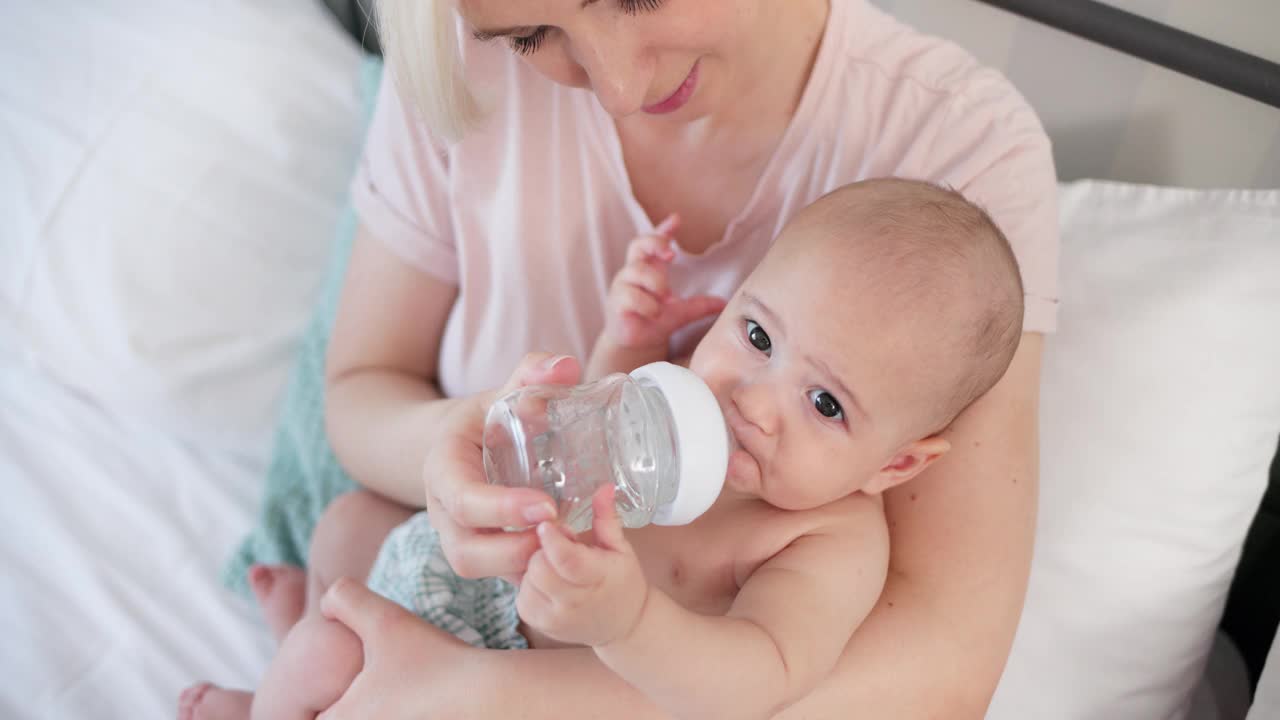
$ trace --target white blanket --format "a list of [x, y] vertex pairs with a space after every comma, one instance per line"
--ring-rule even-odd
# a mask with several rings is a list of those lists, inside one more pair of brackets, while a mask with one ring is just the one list
[[218, 569], [252, 520], [264, 459], [189, 446], [139, 419], [116, 414], [59, 385], [13, 355], [10, 348], [0, 365], [0, 477], [4, 493], [0, 506], [0, 567], [4, 567], [0, 604], [0, 718], [171, 718], [178, 691], [195, 680], [206, 679], [236, 686], [251, 686], [269, 659], [272, 645], [255, 609], [219, 586]]

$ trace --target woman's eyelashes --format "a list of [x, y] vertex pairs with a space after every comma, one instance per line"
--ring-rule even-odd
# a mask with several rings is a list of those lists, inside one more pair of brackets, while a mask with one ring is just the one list
[[642, 13], [655, 11], [661, 7], [663, 0], [620, 0], [620, 5], [623, 11], [633, 15]]
[[527, 55], [536, 52], [546, 38], [550, 30], [549, 26], [540, 26], [532, 34], [525, 36], [513, 36], [509, 38], [509, 43], [513, 51], [521, 55]]
[[[544, 25], [536, 28], [531, 34], [523, 36], [513, 36], [507, 39], [513, 51], [521, 55], [528, 55], [536, 52], [545, 40], [552, 28]], [[620, 10], [629, 15], [637, 15], [658, 10], [663, 4], [664, 0], [619, 0]]]

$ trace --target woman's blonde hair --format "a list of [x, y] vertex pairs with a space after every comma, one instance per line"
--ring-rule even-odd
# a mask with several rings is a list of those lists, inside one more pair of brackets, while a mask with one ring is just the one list
[[400, 92], [406, 96], [435, 135], [447, 142], [457, 141], [482, 117], [479, 105], [465, 82], [458, 38], [458, 26], [453, 0], [376, 0], [376, 18], [381, 43]]

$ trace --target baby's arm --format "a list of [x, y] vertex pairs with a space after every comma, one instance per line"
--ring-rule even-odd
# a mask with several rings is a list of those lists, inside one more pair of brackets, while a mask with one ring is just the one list
[[669, 263], [675, 257], [671, 247], [673, 233], [678, 227], [678, 217], [673, 215], [659, 225], [654, 234], [641, 236], [630, 242], [625, 265], [612, 282], [607, 301], [605, 328], [596, 342], [587, 365], [584, 380], [592, 381], [614, 372], [629, 372], [642, 365], [667, 359], [669, 341], [674, 332], [690, 323], [719, 312], [724, 306], [723, 299], [707, 296], [679, 298], [671, 294], [668, 282]]
[[594, 647], [597, 655], [609, 667], [677, 718], [768, 718], [809, 692], [830, 673], [854, 631], [875, 605], [884, 584], [888, 565], [888, 532], [879, 503], [862, 495], [841, 501], [844, 518], [801, 536], [756, 570], [744, 584], [726, 617], [703, 616], [686, 610], [661, 591], [651, 588], [633, 630], [620, 640]]

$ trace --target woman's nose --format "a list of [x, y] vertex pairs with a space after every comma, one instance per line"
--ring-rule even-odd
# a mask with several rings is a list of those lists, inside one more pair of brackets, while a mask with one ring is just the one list
[[643, 107], [653, 73], [653, 63], [642, 58], [634, 39], [627, 37], [625, 33], [615, 31], [606, 33], [598, 32], [581, 42], [575, 43], [574, 50], [575, 59], [588, 76], [591, 86], [601, 105], [612, 117], [621, 118], [636, 113]]
[[739, 384], [731, 394], [732, 401], [745, 421], [755, 426], [766, 435], [774, 435], [778, 429], [778, 403], [771, 390], [767, 385], [757, 382]]

